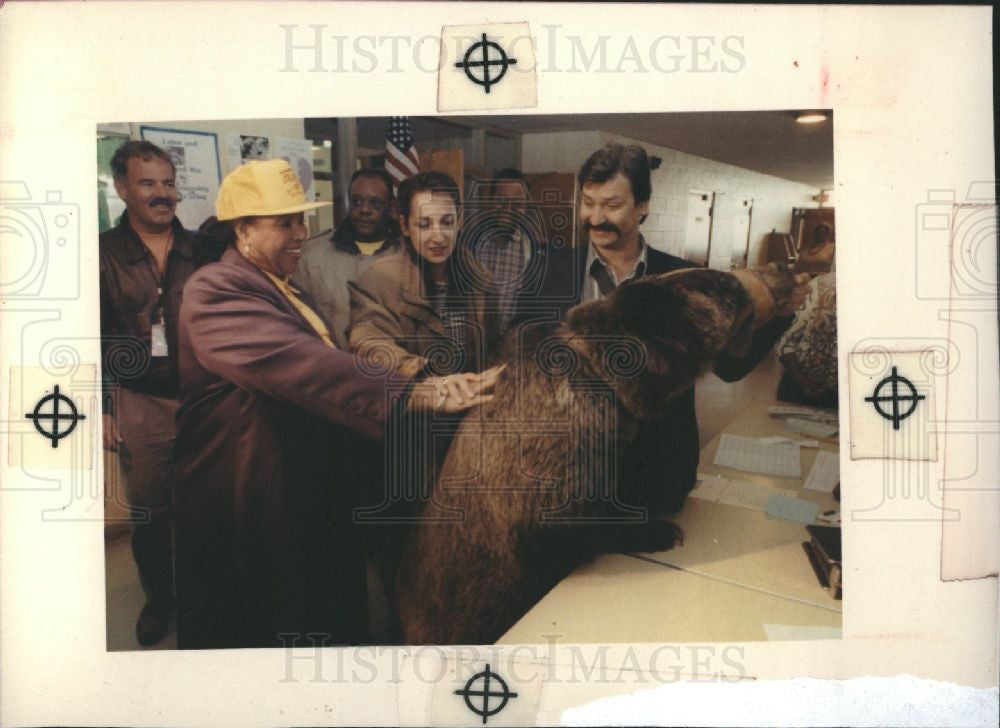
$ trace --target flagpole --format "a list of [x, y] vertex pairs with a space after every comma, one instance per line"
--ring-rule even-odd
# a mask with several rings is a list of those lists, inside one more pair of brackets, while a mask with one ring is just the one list
[[358, 140], [356, 117], [345, 117], [337, 119], [337, 189], [335, 199], [337, 224], [343, 221], [349, 213], [350, 197], [350, 180], [355, 170], [357, 155]]

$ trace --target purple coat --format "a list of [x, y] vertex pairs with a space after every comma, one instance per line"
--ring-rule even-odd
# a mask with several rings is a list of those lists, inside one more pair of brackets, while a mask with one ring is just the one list
[[300, 634], [299, 644], [310, 644], [304, 633], [324, 633], [329, 644], [355, 643], [366, 638], [365, 563], [351, 525], [351, 511], [363, 486], [361, 454], [372, 452], [372, 440], [381, 437], [390, 403], [387, 392], [405, 389], [406, 380], [364, 374], [351, 354], [328, 347], [273, 282], [231, 248], [219, 262], [201, 268], [185, 286], [180, 318], [179, 355], [181, 406], [177, 416], [175, 491], [175, 526], [179, 646], [183, 648], [277, 646], [291, 642], [287, 634]]

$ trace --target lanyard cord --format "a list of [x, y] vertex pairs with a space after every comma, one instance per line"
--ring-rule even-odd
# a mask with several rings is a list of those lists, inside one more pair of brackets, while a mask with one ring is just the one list
[[147, 249], [147, 253], [145, 257], [146, 264], [157, 286], [157, 308], [155, 312], [155, 321], [165, 324], [164, 313], [165, 308], [163, 299], [164, 295], [163, 283], [169, 263], [169, 256], [172, 246], [174, 235], [173, 227], [171, 226], [170, 230], [164, 258], [164, 270], [162, 278], [151, 261], [153, 257], [152, 253], [143, 240], [143, 244]]

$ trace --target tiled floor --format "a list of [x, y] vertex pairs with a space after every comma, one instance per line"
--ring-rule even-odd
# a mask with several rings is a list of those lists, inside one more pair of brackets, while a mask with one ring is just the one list
[[[135, 639], [135, 622], [145, 600], [138, 579], [127, 533], [106, 541], [107, 635], [108, 650], [176, 649], [176, 626], [172, 624], [166, 638], [155, 647], [141, 647]], [[757, 397], [772, 397], [783, 369], [772, 355], [740, 382], [726, 383], [711, 374], [699, 383], [696, 392], [700, 439], [703, 444], [709, 441], [732, 421], [748, 402]]]

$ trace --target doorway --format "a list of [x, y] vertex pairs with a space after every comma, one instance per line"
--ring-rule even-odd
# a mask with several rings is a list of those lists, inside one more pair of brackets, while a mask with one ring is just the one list
[[734, 214], [732, 230], [732, 258], [731, 262], [732, 268], [747, 268], [750, 243], [750, 232], [752, 219], [753, 201], [752, 197], [739, 200]]
[[710, 256], [712, 228], [712, 219], [715, 195], [711, 192], [700, 190], [689, 190], [687, 198], [687, 215], [685, 231], [685, 241], [683, 257], [688, 260], [704, 267], [707, 266]]

